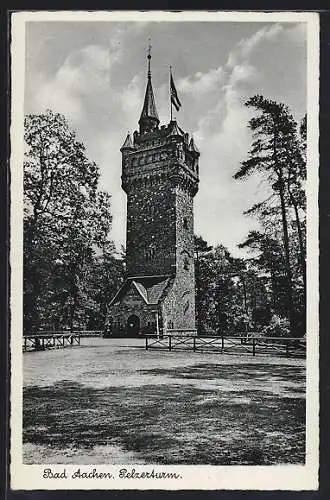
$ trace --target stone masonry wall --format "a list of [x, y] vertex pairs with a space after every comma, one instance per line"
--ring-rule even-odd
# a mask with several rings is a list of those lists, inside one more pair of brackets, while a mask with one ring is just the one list
[[158, 307], [146, 304], [137, 291], [132, 288], [128, 292], [120, 302], [116, 303], [109, 307], [108, 314], [113, 320], [113, 331], [115, 333], [121, 329], [126, 329], [128, 318], [133, 314], [138, 316], [140, 320], [140, 332], [150, 330], [150, 325], [155, 326], [156, 319], [155, 318], [155, 311]]
[[172, 288], [165, 300], [163, 306], [163, 315], [166, 320], [167, 327], [177, 329], [195, 329], [195, 286], [194, 263], [194, 238], [193, 215], [193, 199], [189, 192], [178, 187], [176, 190], [176, 252], [177, 256], [176, 263], [176, 277]]
[[175, 196], [169, 180], [162, 179], [145, 185], [132, 187], [127, 196], [127, 276], [159, 275], [175, 273], [175, 241], [176, 235]]

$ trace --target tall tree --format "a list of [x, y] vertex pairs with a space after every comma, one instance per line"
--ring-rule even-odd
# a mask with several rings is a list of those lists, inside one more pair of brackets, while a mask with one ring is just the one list
[[288, 154], [286, 184], [289, 204], [293, 209], [295, 220], [295, 225], [297, 233], [298, 245], [299, 250], [298, 254], [299, 264], [303, 281], [304, 295], [306, 294], [306, 265], [305, 261], [306, 253], [305, 243], [306, 235], [306, 197], [305, 193], [306, 171], [306, 146], [307, 124], [307, 118], [305, 114], [300, 126], [300, 136], [297, 137], [295, 132], [291, 135], [288, 147]]
[[201, 259], [207, 255], [213, 248], [200, 236], [194, 236], [195, 248], [195, 270], [196, 292], [196, 305], [197, 327], [197, 331], [199, 335], [202, 331], [202, 312], [201, 308], [202, 304], [202, 284], [201, 267]]
[[210, 247], [200, 236], [195, 239], [196, 247], [195, 257], [196, 269], [196, 301], [198, 333], [228, 334], [233, 335], [239, 332], [243, 333], [250, 327], [253, 286], [251, 280], [247, 273], [245, 262], [241, 259], [237, 259], [231, 256], [229, 251], [222, 245], [218, 245], [214, 248]]
[[109, 244], [104, 246], [101, 253], [95, 256], [90, 284], [90, 296], [94, 301], [97, 307], [92, 307], [88, 312], [88, 320], [87, 325], [88, 329], [103, 330], [105, 325], [107, 313], [107, 307], [113, 297], [123, 282], [124, 276], [124, 262], [123, 255], [117, 256], [113, 245]]
[[[303, 246], [303, 238], [298, 207], [303, 208], [303, 195], [302, 182], [304, 178], [304, 164], [297, 134], [297, 125], [287, 107], [284, 105], [258, 95], [251, 98], [246, 102], [246, 106], [256, 109], [257, 115], [250, 119], [249, 126], [252, 132], [253, 139], [248, 159], [242, 162], [241, 167], [234, 176], [235, 179], [242, 179], [256, 172], [266, 178], [273, 193], [279, 200], [279, 210], [282, 229], [284, 254], [284, 264], [286, 276], [287, 300], [288, 307], [287, 311], [290, 323], [291, 334], [296, 334], [294, 310], [292, 264], [290, 250], [290, 207], [293, 207], [296, 217], [296, 224], [300, 242]], [[301, 270], [303, 274], [303, 257], [304, 249], [301, 245], [300, 254]], [[258, 204], [253, 209], [260, 210], [262, 204]], [[276, 208], [271, 212], [276, 215]]]
[[96, 164], [87, 158], [84, 145], [77, 140], [74, 131], [70, 129], [64, 116], [48, 111], [43, 114], [26, 116], [25, 121], [24, 198], [24, 305], [25, 329], [66, 326], [72, 329], [77, 322], [84, 323], [84, 311], [92, 306], [88, 285], [95, 257], [106, 243], [111, 225], [110, 204], [110, 196], [106, 193], [98, 191], [99, 170]]
[[[270, 286], [270, 301], [263, 304], [263, 310], [262, 314], [267, 316], [267, 313], [278, 315], [282, 317], [286, 315], [288, 310], [286, 287], [286, 280], [283, 274], [284, 264], [284, 257], [283, 246], [279, 243], [277, 239], [259, 231], [250, 231], [245, 241], [239, 244], [239, 248], [250, 250], [254, 256], [249, 259], [250, 269], [254, 271], [255, 280], [255, 284], [261, 282], [264, 276]], [[269, 305], [271, 311], [266, 311]]]

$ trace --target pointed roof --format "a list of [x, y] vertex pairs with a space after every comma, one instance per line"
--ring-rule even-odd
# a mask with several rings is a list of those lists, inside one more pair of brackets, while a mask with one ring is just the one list
[[140, 118], [139, 123], [145, 118], [151, 118], [155, 120], [159, 123], [159, 119], [156, 107], [151, 80], [151, 76], [148, 75], [148, 78], [146, 90], [144, 102]]
[[148, 303], [148, 294], [146, 289], [142, 283], [138, 281], [133, 280], [132, 282], [133, 284], [136, 288], [146, 303]]
[[129, 132], [128, 133], [125, 140], [123, 146], [122, 144], [121, 150], [125, 149], [129, 149], [134, 148], [131, 136]]
[[196, 145], [195, 144], [193, 137], [192, 136], [189, 144], [189, 149], [194, 152], [199, 153], [199, 151]]
[[148, 57], [148, 64], [147, 83], [145, 95], [144, 102], [141, 114], [139, 121], [141, 131], [146, 132], [151, 130], [158, 126], [159, 122], [159, 119], [156, 107], [155, 102], [151, 80], [151, 68], [150, 64], [151, 58], [151, 45], [149, 45]]
[[153, 305], [157, 305], [161, 301], [166, 288], [169, 284], [170, 280], [169, 276], [161, 275], [160, 276], [140, 277], [128, 278], [114, 297], [109, 304], [111, 305], [124, 299], [129, 290], [133, 287], [139, 294], [146, 304]]
[[148, 293], [148, 302], [151, 304], [157, 304], [162, 298], [164, 292], [166, 288], [169, 283], [170, 279], [166, 277], [166, 279], [159, 281], [160, 282], [156, 281], [154, 283], [150, 283], [147, 289]]
[[171, 127], [170, 132], [168, 135], [169, 136], [176, 136], [183, 137], [184, 135], [183, 131], [178, 126], [176, 121], [171, 121], [170, 123]]

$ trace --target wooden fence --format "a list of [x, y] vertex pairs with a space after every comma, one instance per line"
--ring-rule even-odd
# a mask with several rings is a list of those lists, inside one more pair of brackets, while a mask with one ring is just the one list
[[30, 351], [39, 351], [57, 348], [62, 348], [76, 345], [80, 345], [80, 340], [81, 336], [80, 333], [54, 332], [44, 332], [36, 334], [25, 334], [23, 337], [23, 352]]
[[302, 357], [306, 357], [306, 339], [302, 338], [268, 337], [260, 337], [214, 336], [210, 337], [204, 336], [193, 336], [165, 335], [162, 337], [149, 336], [145, 335], [145, 346], [146, 350], [153, 349], [159, 349], [171, 351], [178, 350], [191, 350], [195, 352], [216, 352], [224, 354], [250, 354], [255, 357], [258, 354], [270, 354], [289, 357], [289, 356]]

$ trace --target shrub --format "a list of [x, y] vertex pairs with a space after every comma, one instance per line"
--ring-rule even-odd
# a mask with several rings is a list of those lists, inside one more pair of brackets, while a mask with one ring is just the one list
[[276, 315], [273, 315], [267, 327], [265, 327], [264, 332], [265, 336], [270, 337], [289, 337], [290, 335], [290, 327], [288, 319], [284, 318], [281, 317], [275, 314]]

